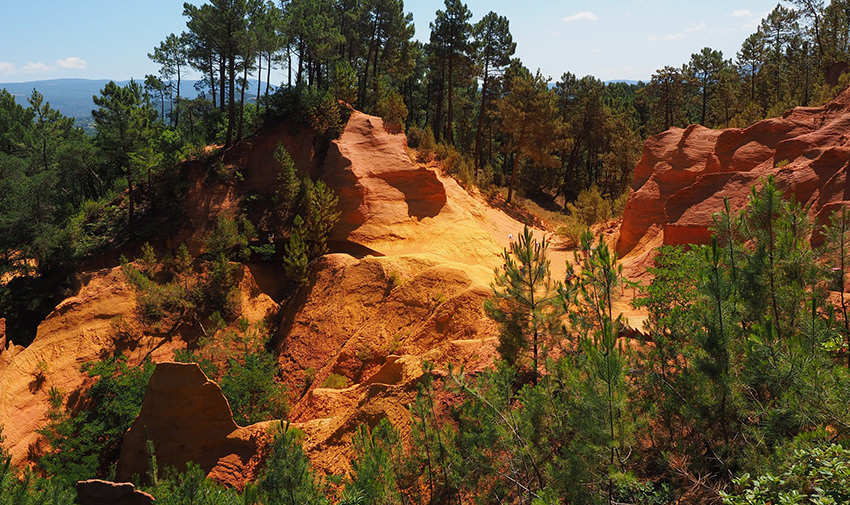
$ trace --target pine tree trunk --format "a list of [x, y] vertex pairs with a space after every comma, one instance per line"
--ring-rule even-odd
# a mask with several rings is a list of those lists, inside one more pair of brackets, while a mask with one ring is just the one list
[[240, 97], [240, 104], [239, 117], [238, 128], [236, 138], [237, 141], [241, 139], [243, 134], [244, 112], [244, 108], [245, 90], [248, 80], [248, 72], [247, 57], [244, 63], [243, 76], [243, 80], [241, 84]]
[[258, 75], [257, 80], [258, 84], [256, 102], [259, 111], [259, 106], [261, 94], [262, 82], [262, 62], [263, 56], [262, 52], [258, 52]]
[[233, 142], [234, 124], [236, 117], [235, 98], [235, 55], [231, 55], [228, 59], [228, 83], [229, 91], [228, 114], [228, 121], [225, 146], [226, 148], [231, 146]]
[[482, 86], [482, 95], [480, 105], [478, 124], [476, 135], [476, 139], [474, 151], [474, 164], [476, 177], [480, 174], [480, 159], [481, 143], [485, 113], [486, 102], [489, 72], [489, 58], [485, 58], [485, 63]]
[[[220, 75], [219, 82], [220, 80], [219, 93], [219, 106], [221, 111], [224, 112], [225, 104], [225, 85], [228, 81], [226, 73], [226, 61], [223, 55], [220, 58], [220, 67], [219, 71]], [[231, 88], [231, 94], [230, 99], [232, 102], [232, 90]], [[231, 70], [231, 77], [233, 73]]]
[[179, 64], [177, 67], [177, 78], [176, 97], [175, 104], [172, 108], [172, 114], [174, 118], [173, 126], [179, 126], [179, 114], [180, 102], [181, 94], [180, 96], [181, 76], [181, 72]]
[[511, 202], [515, 185], [518, 166], [519, 161], [521, 152], [522, 144], [518, 143], [517, 149], [514, 155], [514, 158], [512, 163], [511, 178], [510, 180], [506, 202], [509, 203]]

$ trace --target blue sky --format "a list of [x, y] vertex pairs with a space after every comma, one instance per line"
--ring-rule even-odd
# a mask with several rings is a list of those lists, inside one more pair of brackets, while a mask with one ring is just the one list
[[[745, 37], [754, 31], [760, 19], [776, 5], [777, 0], [755, 0], [749, 1], [715, 0], [709, 2], [645, 0], [626, 1], [604, 0], [589, 1], [523, 0], [467, 0], [475, 22], [491, 10], [508, 17], [517, 47], [517, 54], [530, 69], [540, 71], [556, 80], [567, 70], [581, 76], [590, 74], [603, 79], [648, 79], [655, 70], [665, 65], [680, 65], [688, 60], [691, 54], [706, 46], [721, 50], [726, 58], [733, 58]], [[146, 56], [168, 33], [184, 31], [182, 0], [16, 0], [4, 2], [0, 19], [0, 82], [17, 82], [55, 78], [140, 79], [158, 69]], [[435, 11], [443, 7], [443, 0], [407, 0], [405, 10], [413, 13], [417, 38], [427, 41]]]

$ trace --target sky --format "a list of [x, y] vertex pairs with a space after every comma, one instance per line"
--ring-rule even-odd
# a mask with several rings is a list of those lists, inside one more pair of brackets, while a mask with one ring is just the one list
[[[579, 76], [592, 75], [604, 80], [648, 80], [654, 71], [666, 65], [680, 66], [688, 61], [691, 55], [706, 46], [721, 50], [726, 58], [733, 58], [745, 38], [756, 29], [760, 19], [776, 5], [777, 0], [717, 0], [707, 1], [633, 0], [466, 0], [476, 22], [491, 10], [508, 18], [517, 49], [516, 55], [528, 67], [556, 80], [567, 71]], [[5, 0], [0, 19], [0, 82], [20, 82], [60, 78], [117, 79], [139, 78], [159, 70], [146, 56], [169, 34], [184, 31], [183, 0]], [[405, 10], [413, 13], [417, 39], [427, 42], [435, 12], [443, 7], [443, 0], [406, 0]]]

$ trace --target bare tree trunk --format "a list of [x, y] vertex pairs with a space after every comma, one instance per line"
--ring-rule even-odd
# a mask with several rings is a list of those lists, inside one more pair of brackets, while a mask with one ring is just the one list
[[241, 84], [240, 99], [240, 103], [239, 120], [237, 134], [236, 139], [239, 140], [242, 138], [243, 131], [244, 115], [244, 109], [245, 89], [248, 82], [248, 66], [247, 64], [248, 60], [246, 57], [244, 64], [243, 75], [243, 79]]
[[489, 58], [485, 58], [485, 63], [482, 86], [482, 93], [476, 137], [474, 152], [474, 163], [476, 176], [478, 176], [480, 172], [480, 156], [482, 133], [482, 129], [484, 120], [486, 103], [489, 72]]
[[228, 80], [229, 90], [228, 115], [228, 123], [227, 127], [225, 147], [230, 147], [233, 142], [233, 130], [236, 113], [234, 96], [235, 98], [235, 55], [231, 55], [228, 59]]
[[514, 158], [512, 164], [511, 178], [510, 180], [506, 202], [509, 203], [511, 202], [515, 185], [519, 159], [521, 154], [522, 144], [521, 142], [518, 142], [517, 149], [514, 155]]

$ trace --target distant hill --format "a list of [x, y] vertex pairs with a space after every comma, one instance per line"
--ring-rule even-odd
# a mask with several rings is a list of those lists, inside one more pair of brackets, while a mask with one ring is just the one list
[[605, 84], [623, 83], [626, 84], [633, 85], [637, 85], [644, 81], [631, 80], [623, 79], [617, 79], [613, 80], [604, 81]]
[[[0, 83], [0, 87], [5, 89], [14, 96], [17, 102], [24, 107], [28, 107], [27, 97], [31, 94], [34, 88], [45, 96], [45, 100], [49, 102], [52, 108], [59, 110], [63, 115], [75, 118], [78, 124], [85, 127], [92, 123], [91, 112], [94, 106], [92, 96], [97, 94], [110, 80], [72, 79], [55, 79], [51, 80], [34, 81], [15, 83]], [[116, 83], [123, 85], [130, 81], [116, 81]]]
[[[90, 112], [95, 107], [91, 98], [100, 92], [110, 80], [106, 79], [54, 79], [14, 83], [0, 83], [0, 89], [5, 89], [14, 96], [17, 102], [25, 107], [29, 106], [27, 99], [34, 89], [42, 93], [53, 108], [59, 110], [63, 115], [75, 118], [77, 124], [86, 128], [91, 127], [93, 120]], [[181, 83], [181, 95], [192, 98], [198, 95], [194, 88], [197, 80], [186, 80]], [[256, 81], [251, 85], [251, 90], [246, 98], [249, 102], [251, 96], [256, 96]], [[115, 81], [119, 85], [127, 84], [129, 80]]]

